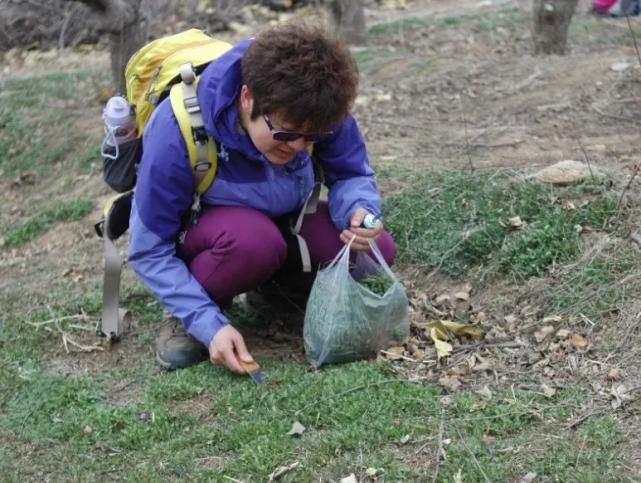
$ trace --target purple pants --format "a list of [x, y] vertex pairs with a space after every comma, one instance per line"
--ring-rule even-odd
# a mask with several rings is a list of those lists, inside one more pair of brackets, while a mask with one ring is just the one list
[[[319, 203], [316, 213], [306, 215], [300, 233], [307, 243], [312, 264], [312, 273], [303, 274], [297, 240], [288, 231], [289, 221], [285, 218], [273, 220], [262, 213], [251, 208], [235, 207], [210, 207], [204, 209], [197, 224], [188, 229], [183, 243], [177, 246], [177, 254], [187, 265], [192, 273], [215, 302], [222, 306], [227, 306], [234, 296], [256, 288], [274, 278], [284, 285], [299, 289], [310, 289], [317, 268], [331, 261], [344, 245], [339, 238], [340, 233], [331, 221], [326, 203]], [[387, 263], [392, 265], [396, 249], [390, 233], [383, 232], [378, 241], [378, 245]]]

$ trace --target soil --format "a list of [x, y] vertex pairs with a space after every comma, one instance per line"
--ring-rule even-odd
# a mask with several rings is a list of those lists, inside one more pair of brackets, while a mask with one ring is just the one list
[[[565, 56], [537, 57], [530, 56], [529, 3], [516, 0], [465, 2], [453, 0], [411, 0], [395, 3], [405, 8], [367, 9], [369, 26], [400, 19], [420, 19], [426, 26], [400, 31], [392, 37], [371, 35], [367, 51], [357, 48], [354, 55], [363, 57], [360, 93], [354, 111], [367, 142], [370, 156], [377, 166], [410, 167], [422, 170], [461, 169], [476, 173], [501, 168], [527, 173], [565, 159], [587, 161], [609, 175], [615, 190], [639, 193], [638, 178], [631, 180], [637, 164], [638, 129], [641, 123], [640, 64], [625, 19], [591, 18], [589, 0], [580, 0], [569, 38], [569, 53]], [[19, 299], [19, 293], [44, 292], [50, 283], [64, 285], [70, 300], [81, 299], [88, 283], [100, 284], [102, 248], [91, 232], [97, 211], [84, 222], [72, 223], [49, 232], [24, 248], [0, 252], [1, 286], [8, 299]], [[616, 366], [622, 369], [627, 381], [638, 377], [639, 355], [634, 352], [609, 354], [599, 350], [599, 337], [622, 338], [627, 349], [640, 346], [635, 320], [639, 318], [638, 300], [630, 300], [628, 307], [598, 323], [606, 329], [590, 338], [592, 353], [579, 359], [579, 369], [565, 373], [561, 368], [575, 356], [571, 354], [556, 367], [558, 385], [568, 382], [589, 386], [595, 378], [605, 387], [604, 374]], [[520, 285], [504, 281], [470, 293], [463, 309], [473, 323], [481, 314], [504, 328], [515, 320], [521, 323], [511, 335], [531, 338], [525, 327], [548, 315], [536, 311], [536, 296], [549, 282], [543, 278]], [[110, 351], [67, 354], [60, 344], [51, 356], [50, 370], [61, 373], [98, 372], [107, 366], [129, 366], [153, 359], [153, 332], [159, 326], [134, 322], [129, 334]], [[401, 274], [412, 297], [415, 321], [432, 316], [425, 304], [441, 295], [459, 293], [467, 282], [407, 268]], [[71, 69], [90, 64], [108, 66], [108, 54], [94, 51], [90, 55], [69, 52], [43, 62], [25, 57], [4, 67], [5, 74], [21, 75], [27, 72]], [[284, 357], [301, 358], [300, 338], [281, 337], [262, 349], [256, 344], [265, 338], [259, 334], [250, 339], [256, 355], [280, 353]], [[4, 206], [14, 205], [19, 192], [10, 188], [11, 180], [2, 179], [0, 202]], [[395, 177], [381, 182], [381, 190], [388, 195], [412, 180]], [[108, 194], [98, 178], [87, 185], [84, 190]], [[472, 370], [460, 377], [471, 386], [480, 375]], [[100, 129], [98, 107], [89, 116], [97, 133]], [[632, 468], [638, 468], [641, 457], [637, 450], [629, 459]], [[125, 269], [123, 285], [135, 285], [133, 274]], [[461, 307], [431, 307], [450, 315]], [[95, 340], [90, 333], [77, 341], [90, 346]], [[638, 31], [641, 19], [633, 18], [630, 23]], [[237, 40], [242, 35], [225, 33], [229, 40]], [[641, 221], [630, 219], [630, 232]], [[487, 18], [485, 25], [473, 19]], [[628, 64], [623, 70], [616, 63]]]

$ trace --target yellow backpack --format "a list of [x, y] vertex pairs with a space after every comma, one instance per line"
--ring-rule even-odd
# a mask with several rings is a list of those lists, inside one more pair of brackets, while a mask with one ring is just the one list
[[[127, 150], [130, 159], [120, 162], [117, 157], [111, 162], [110, 171], [122, 175], [122, 170], [128, 170], [128, 184], [117, 191], [124, 191], [108, 200], [103, 210], [103, 217], [95, 224], [96, 232], [104, 239], [105, 259], [105, 269], [103, 287], [102, 334], [110, 342], [118, 340], [122, 333], [126, 311], [119, 308], [119, 293], [122, 259], [114, 243], [129, 228], [129, 217], [135, 182], [135, 170], [142, 152], [141, 139], [144, 128], [156, 106], [168, 96], [182, 135], [186, 145], [196, 184], [192, 207], [192, 218], [197, 216], [200, 209], [200, 197], [212, 184], [216, 173], [217, 163], [215, 142], [205, 132], [200, 106], [196, 93], [199, 74], [206, 65], [231, 48], [230, 44], [213, 38], [200, 30], [193, 29], [155, 40], [144, 46], [131, 57], [125, 69], [126, 97], [134, 115], [139, 137], [131, 142], [136, 148]], [[105, 181], [112, 186], [107, 176], [108, 170], [104, 167]]]

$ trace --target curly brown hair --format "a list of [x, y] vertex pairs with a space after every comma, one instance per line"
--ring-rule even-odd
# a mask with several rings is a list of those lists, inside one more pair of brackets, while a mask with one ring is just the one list
[[286, 121], [299, 128], [303, 127], [310, 132], [330, 131], [348, 112], [357, 94], [358, 80], [358, 69], [349, 49], [339, 40], [320, 28], [300, 23], [286, 23], [264, 31], [255, 38], [245, 52], [242, 59], [242, 77], [254, 99], [251, 119], [263, 114], [283, 113]]

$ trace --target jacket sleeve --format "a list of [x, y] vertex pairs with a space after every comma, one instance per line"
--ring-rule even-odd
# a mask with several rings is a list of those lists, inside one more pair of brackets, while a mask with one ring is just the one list
[[349, 227], [351, 214], [358, 208], [363, 208], [378, 217], [381, 215], [381, 199], [377, 189], [375, 178], [367, 156], [366, 148], [353, 115], [349, 114], [338, 127], [330, 138], [316, 144], [314, 148], [314, 156], [318, 161], [323, 169], [329, 192], [328, 200], [330, 215], [335, 226], [340, 230]]
[[182, 225], [182, 220], [190, 208], [194, 182], [185, 147], [168, 102], [164, 102], [154, 113], [143, 136], [143, 156], [140, 164], [130, 220], [129, 263], [137, 275], [169, 312], [180, 319], [188, 332], [207, 347], [216, 333], [228, 321], [185, 264], [176, 254], [176, 240]]

